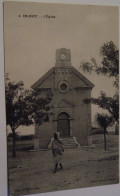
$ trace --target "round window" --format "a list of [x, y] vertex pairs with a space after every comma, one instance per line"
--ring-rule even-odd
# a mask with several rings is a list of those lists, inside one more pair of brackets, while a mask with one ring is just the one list
[[62, 91], [66, 91], [67, 89], [67, 85], [64, 83], [60, 85], [60, 90]]
[[68, 89], [68, 84], [65, 82], [64, 82], [60, 84], [59, 87], [60, 91], [62, 92], [66, 92]]

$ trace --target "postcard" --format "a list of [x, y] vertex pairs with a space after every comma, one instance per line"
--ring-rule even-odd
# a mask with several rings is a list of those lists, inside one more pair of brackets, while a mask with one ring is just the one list
[[119, 184], [119, 83], [119, 6], [107, 6], [54, 3], [26, 2], [18, 2], [6, 1], [3, 6], [4, 8], [4, 38], [5, 82], [6, 110], [8, 176], [8, 183], [9, 195], [13, 196], [39, 194], [53, 192], [70, 190], [107, 185]]

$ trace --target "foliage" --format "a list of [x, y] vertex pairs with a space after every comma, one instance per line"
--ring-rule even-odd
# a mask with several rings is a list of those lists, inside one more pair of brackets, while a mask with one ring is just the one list
[[15, 131], [19, 126], [24, 125], [28, 126], [34, 124], [35, 122], [40, 125], [43, 121], [44, 122], [49, 120], [50, 111], [49, 113], [50, 107], [49, 105], [52, 99], [52, 94], [50, 93], [45, 95], [47, 96], [43, 97], [40, 97], [40, 92], [36, 90], [25, 90], [24, 88], [24, 84], [22, 81], [16, 82], [11, 82], [7, 74], [6, 79], [6, 85], [5, 89], [6, 93], [6, 115], [7, 125], [10, 125], [13, 135], [13, 156], [17, 155], [16, 154], [15, 145]]
[[101, 114], [97, 113], [96, 118], [96, 122], [98, 123], [99, 127], [100, 127], [106, 130], [106, 129], [112, 122], [113, 121], [113, 117], [106, 114], [101, 113], [103, 114]]
[[88, 62], [82, 61], [80, 64], [80, 69], [81, 67], [83, 71], [89, 73], [90, 75], [93, 71], [94, 72], [98, 75], [101, 75], [99, 74], [112, 78], [110, 77], [114, 78], [114, 82], [113, 84], [116, 88], [116, 92], [114, 96], [112, 97], [107, 97], [106, 93], [102, 92], [100, 92], [100, 96], [97, 98], [85, 99], [84, 102], [86, 103], [90, 103], [90, 102], [97, 105], [101, 108], [107, 110], [114, 118], [118, 123], [119, 119], [119, 97], [118, 93], [119, 81], [119, 51], [115, 45], [111, 40], [110, 42], [104, 43], [100, 49], [100, 55], [102, 58], [101, 64], [99, 66], [97, 63], [95, 58], [91, 58], [90, 62]]
[[101, 91], [100, 94], [101, 95], [97, 98], [84, 99], [84, 101], [86, 104], [91, 102], [92, 103], [103, 109], [108, 111], [114, 118], [118, 123], [119, 119], [119, 96], [117, 92], [113, 97], [108, 97], [105, 95], [107, 94]]
[[10, 125], [11, 129], [17, 129], [20, 125], [24, 125], [28, 126], [34, 124], [35, 120], [39, 125], [44, 121], [48, 121], [49, 119], [49, 113], [50, 107], [49, 105], [51, 101], [52, 96], [51, 94], [47, 94], [45, 98], [41, 97], [37, 97], [40, 95], [40, 92], [36, 90], [26, 90], [24, 89], [24, 85], [22, 81], [15, 83], [16, 82], [11, 82], [9, 78], [7, 76], [6, 83], [6, 100], [7, 120], [7, 125]]
[[118, 78], [119, 72], [119, 51], [115, 45], [111, 40], [110, 42], [104, 43], [100, 49], [100, 55], [102, 58], [101, 64], [99, 66], [97, 63], [95, 58], [91, 58], [89, 62], [82, 61], [80, 64], [80, 67], [83, 71], [89, 73], [90, 75], [93, 71], [99, 75], [101, 75], [100, 74], [108, 77], [112, 77], [115, 78], [114, 83], [114, 84], [118, 89], [118, 84], [119, 76]]
[[104, 148], [106, 151], [106, 134], [107, 130], [106, 129], [113, 121], [113, 117], [111, 116], [106, 115], [108, 114], [101, 114], [97, 113], [96, 117], [96, 121], [101, 128], [103, 128], [104, 132]]

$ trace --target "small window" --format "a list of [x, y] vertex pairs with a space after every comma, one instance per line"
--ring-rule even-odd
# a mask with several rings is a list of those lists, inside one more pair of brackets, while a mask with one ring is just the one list
[[61, 83], [60, 82], [59, 89], [61, 92], [66, 92], [68, 89], [68, 84], [65, 82]]
[[66, 91], [67, 89], [67, 85], [64, 83], [60, 85], [60, 90], [62, 91]]

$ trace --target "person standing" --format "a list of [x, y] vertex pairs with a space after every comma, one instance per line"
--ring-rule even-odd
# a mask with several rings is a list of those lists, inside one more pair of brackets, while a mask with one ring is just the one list
[[54, 139], [52, 143], [52, 152], [55, 165], [54, 173], [56, 173], [58, 165], [60, 166], [60, 169], [63, 169], [62, 162], [62, 155], [64, 151], [62, 140], [61, 142], [59, 139], [58, 133], [54, 133]]

